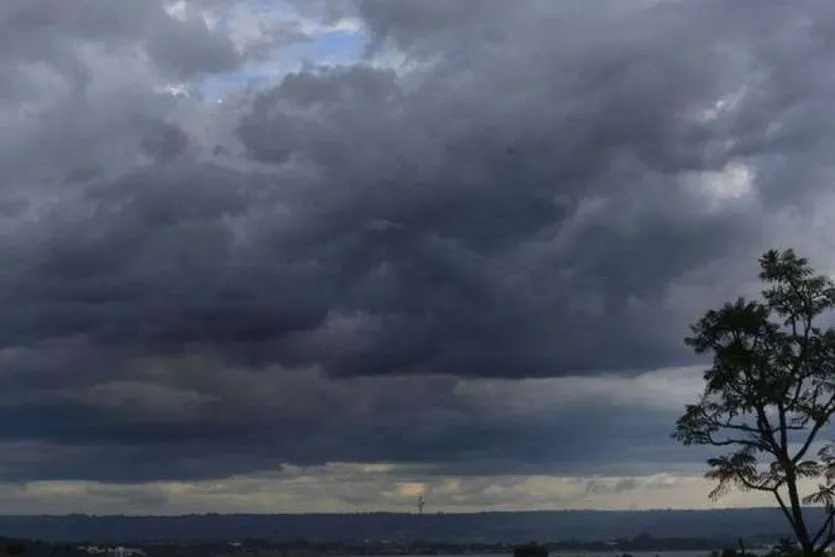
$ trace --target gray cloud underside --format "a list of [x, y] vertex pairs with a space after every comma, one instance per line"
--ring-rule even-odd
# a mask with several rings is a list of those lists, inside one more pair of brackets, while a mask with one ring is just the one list
[[[0, 75], [13, 76], [0, 82], [0, 269], [0, 417], [6, 442], [46, 444], [3, 468], [5, 477], [208, 477], [297, 463], [339, 460], [421, 462], [449, 471], [546, 470], [574, 473], [639, 462], [680, 462], [685, 458], [663, 443], [674, 411], [606, 413], [604, 408], [566, 409], [522, 422], [466, 406], [453, 389], [455, 378], [547, 377], [654, 369], [693, 362], [681, 341], [689, 321], [750, 279], [755, 255], [775, 242], [795, 242], [803, 233], [767, 224], [791, 207], [800, 218], [819, 203], [831, 182], [833, 51], [835, 11], [828, 3], [731, 0], [620, 1], [592, 13], [579, 2], [383, 2], [331, 3], [326, 18], [341, 10], [360, 16], [370, 33], [369, 59], [400, 50], [420, 69], [403, 74], [369, 64], [292, 74], [275, 87], [215, 106], [154, 93], [153, 85], [233, 69], [247, 58], [224, 36], [197, 18], [178, 21], [155, 3], [63, 2], [6, 2], [0, 10]], [[707, 183], [743, 165], [752, 182], [745, 198], [715, 203]], [[235, 396], [236, 382], [261, 390], [262, 374], [271, 374], [272, 404]], [[305, 412], [285, 411], [297, 392], [313, 392]], [[90, 455], [115, 454], [110, 472], [90, 468]], [[199, 355], [199, 372], [168, 369]], [[164, 373], [148, 373], [147, 361], [169, 362]], [[311, 391], [294, 382], [302, 375], [322, 383]], [[178, 375], [188, 388], [170, 389]]]
[[[17, 457], [5, 464], [5, 477], [18, 480], [34, 473], [52, 478], [113, 480], [209, 478], [281, 468], [284, 463], [307, 466], [330, 462], [380, 462], [418, 465], [415, 473], [460, 475], [535, 474], [614, 474], [690, 470], [695, 454], [678, 451], [671, 440], [665, 442], [680, 396], [673, 402], [653, 402], [664, 390], [645, 395], [645, 386], [622, 383], [572, 386], [542, 382], [513, 385], [458, 380], [448, 377], [355, 378], [335, 381], [315, 372], [221, 370], [196, 360], [149, 362], [123, 378], [86, 386], [23, 389], [0, 405], [0, 419], [16, 425], [3, 436]], [[88, 466], [91, 458], [107, 462], [106, 468]], [[681, 377], [692, 376], [698, 370], [688, 370]]]

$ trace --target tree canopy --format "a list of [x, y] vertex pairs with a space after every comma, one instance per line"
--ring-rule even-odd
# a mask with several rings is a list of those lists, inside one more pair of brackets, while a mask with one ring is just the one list
[[[707, 477], [717, 482], [710, 496], [717, 499], [732, 489], [771, 493], [791, 528], [804, 556], [819, 555], [835, 541], [835, 448], [820, 441], [835, 410], [835, 330], [822, 324], [827, 313], [835, 307], [835, 284], [826, 276], [815, 272], [806, 259], [789, 250], [769, 250], [759, 260], [761, 281], [765, 284], [759, 300], [739, 299], [707, 312], [691, 329], [692, 335], [684, 340], [696, 353], [713, 355], [712, 365], [704, 373], [705, 390], [696, 403], [688, 405], [676, 424], [673, 436], [686, 445], [702, 445], [722, 448], [727, 452], [709, 459]], [[813, 525], [804, 511], [803, 503], [824, 506], [826, 519]], [[817, 484], [817, 490], [803, 489]]]

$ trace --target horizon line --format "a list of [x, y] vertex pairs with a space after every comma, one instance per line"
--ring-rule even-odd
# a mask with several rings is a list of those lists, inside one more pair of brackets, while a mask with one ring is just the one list
[[[747, 511], [770, 510], [780, 511], [779, 506], [756, 506], [752, 507], [681, 508], [614, 509], [547, 509], [513, 510], [457, 511], [439, 511], [419, 513], [412, 511], [355, 511], [289, 512], [213, 512], [169, 514], [100, 514], [78, 513], [52, 514], [12, 514], [0, 512], [0, 518], [75, 518], [79, 517], [92, 518], [171, 518], [221, 516], [225, 517], [246, 516], [336, 516], [380, 515], [427, 516], [450, 515], [518, 514], [573, 513], [635, 513], [660, 512], [677, 513]], [[804, 508], [815, 509], [824, 507], [817, 505], [809, 505]]]

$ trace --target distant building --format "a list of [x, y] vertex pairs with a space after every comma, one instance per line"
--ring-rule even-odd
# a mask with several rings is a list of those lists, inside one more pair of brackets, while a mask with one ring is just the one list
[[106, 554], [115, 557], [147, 557], [147, 554], [143, 550], [136, 548], [127, 548], [122, 546], [110, 547], [103, 547], [91, 545], [92, 546], [79, 546], [78, 549], [92, 555], [101, 555]]

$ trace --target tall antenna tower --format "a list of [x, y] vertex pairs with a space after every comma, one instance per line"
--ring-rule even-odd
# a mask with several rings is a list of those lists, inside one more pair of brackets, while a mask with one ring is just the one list
[[422, 514], [425, 505], [425, 501], [423, 497], [424, 496], [420, 496], [417, 502], [417, 506], [416, 504], [418, 514]]

